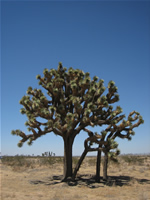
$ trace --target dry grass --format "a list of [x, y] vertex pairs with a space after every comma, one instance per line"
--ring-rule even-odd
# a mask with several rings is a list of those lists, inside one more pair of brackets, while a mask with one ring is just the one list
[[[74, 200], [79, 199], [84, 200], [93, 199], [97, 200], [101, 199], [106, 200], [128, 200], [126, 199], [135, 200], [150, 200], [150, 156], [121, 156], [118, 163], [109, 163], [108, 173], [109, 177], [107, 183], [102, 182], [98, 184], [94, 182], [95, 168], [96, 157], [86, 157], [86, 158], [78, 173], [77, 179], [75, 183], [71, 182], [65, 183], [61, 182], [62, 175], [63, 169], [63, 162], [62, 158], [58, 157], [48, 158], [37, 158], [11, 157], [3, 158], [0, 162], [1, 184], [1, 199], [4, 200], [21, 200], [19, 199], [25, 200], [29, 199], [30, 200], [34, 199], [39, 200], [70, 200], [70, 199]], [[74, 167], [77, 162], [77, 157], [73, 159]]]

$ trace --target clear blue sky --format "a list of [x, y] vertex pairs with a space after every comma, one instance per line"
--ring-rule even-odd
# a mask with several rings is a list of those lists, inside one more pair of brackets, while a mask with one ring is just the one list
[[[30, 148], [25, 142], [23, 148], [18, 148], [17, 144], [20, 138], [11, 134], [11, 129], [21, 129], [27, 133], [25, 125], [26, 117], [20, 114], [20, 106], [19, 101], [26, 92], [28, 86], [39, 87], [36, 78], [36, 74], [42, 74], [44, 68], [56, 68], [60, 60], [66, 68], [72, 67], [79, 68], [86, 72], [90, 72], [92, 78], [95, 74], [106, 81], [104, 83], [106, 87], [110, 80], [114, 80], [117, 86], [120, 97], [118, 104], [123, 108], [123, 112], [127, 115], [133, 110], [140, 112], [146, 122], [135, 130], [136, 134], [130, 142], [126, 140], [119, 140], [121, 153], [150, 153], [150, 1], [144, 1], [69, 1], [6, 1], [1, 1], [1, 7], [1, 75], [1, 127], [2, 154], [14, 155], [19, 154], [40, 154], [46, 151], [52, 151], [59, 155], [63, 155], [63, 142], [62, 138], [51, 133], [35, 141]], [[80, 155], [83, 150], [83, 141], [87, 134], [82, 132], [75, 140], [73, 151], [73, 155]], [[100, 131], [100, 129], [95, 128], [95, 131]]]

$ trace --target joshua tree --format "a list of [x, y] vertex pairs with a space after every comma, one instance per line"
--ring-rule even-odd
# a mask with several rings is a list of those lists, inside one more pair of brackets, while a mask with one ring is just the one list
[[28, 128], [31, 134], [26, 134], [22, 131], [17, 129], [12, 131], [12, 134], [20, 136], [22, 138], [18, 144], [20, 148], [26, 140], [30, 146], [33, 142], [33, 141], [42, 136], [46, 134], [51, 132], [62, 137], [64, 142], [64, 180], [67, 180], [67, 178], [72, 176], [72, 146], [75, 138], [78, 133], [82, 130], [88, 126], [94, 127], [96, 125], [102, 126], [103, 125], [109, 125], [115, 122], [116, 116], [112, 116], [109, 104], [113, 104], [119, 100], [119, 96], [117, 93], [117, 88], [112, 80], [108, 85], [108, 91], [105, 96], [103, 94], [106, 89], [103, 84], [104, 80], [99, 80], [97, 76], [94, 76], [92, 81], [89, 73], [84, 73], [82, 70], [70, 68], [68, 70], [59, 63], [58, 69], [49, 69], [51, 70], [46, 69], [43, 71], [44, 77], [37, 75], [37, 79], [39, 80], [39, 84], [45, 89], [43, 93], [41, 89], [34, 89], [30, 86], [27, 91], [27, 95], [23, 96], [19, 103], [24, 107], [19, 111], [23, 114], [27, 114], [28, 120], [25, 124]]
[[[104, 155], [103, 174], [103, 179], [106, 180], [107, 180], [107, 169], [108, 157], [110, 157], [112, 159], [116, 160], [116, 155], [119, 155], [119, 150], [118, 150], [115, 152], [111, 152], [109, 151], [113, 148], [117, 148], [118, 145], [117, 144], [114, 140], [118, 137], [122, 139], [127, 139], [130, 141], [135, 134], [136, 133], [132, 130], [137, 127], [141, 124], [145, 122], [144, 121], [138, 112], [134, 111], [131, 112], [130, 112], [127, 119], [125, 121], [125, 115], [123, 115], [117, 118], [115, 124], [111, 125], [108, 126], [103, 133], [104, 136], [106, 141], [108, 141], [108, 144], [106, 144], [103, 151], [105, 155]], [[112, 114], [113, 116], [113, 113]]]
[[[89, 137], [84, 141], [84, 150], [74, 170], [73, 176], [72, 177], [74, 181], [76, 176], [76, 175], [85, 157], [88, 152], [97, 151], [98, 151], [97, 157], [96, 174], [96, 181], [99, 182], [100, 180], [100, 170], [101, 156], [101, 152], [105, 152], [104, 153], [109, 150], [110, 155], [111, 153], [111, 159], [115, 159], [115, 156], [120, 152], [118, 148], [117, 150], [118, 145], [114, 140], [111, 140], [105, 141], [105, 135], [103, 130], [101, 135], [100, 135], [89, 130], [85, 128], [84, 130], [87, 132], [88, 132]], [[92, 147], [93, 143], [96, 144], [98, 144], [98, 147]], [[115, 152], [110, 150], [114, 150], [114, 149], [116, 150]], [[107, 164], [106, 162], [103, 163]]]
[[[118, 148], [118, 143], [115, 141], [116, 137], [122, 138], [122, 139], [126, 138], [131, 141], [132, 137], [135, 133], [133, 130], [136, 126], [137, 127], [144, 122], [142, 118], [138, 112], [133, 111], [129, 113], [127, 120], [124, 119], [126, 115], [119, 115], [122, 111], [121, 107], [117, 107], [115, 111], [111, 111], [111, 117], [115, 117], [115, 121], [106, 128], [105, 130], [101, 131], [101, 134], [94, 133], [85, 127], [84, 130], [88, 133], [89, 137], [85, 140], [84, 145], [85, 148], [74, 171], [73, 178], [74, 180], [76, 175], [76, 174], [79, 169], [82, 162], [86, 155], [89, 151], [98, 151], [97, 155], [96, 172], [96, 181], [99, 182], [100, 180], [100, 172], [101, 156], [101, 152], [105, 153], [104, 154], [103, 171], [103, 180], [107, 180], [107, 175], [108, 157], [112, 160], [117, 161], [117, 155], [121, 154], [120, 153], [120, 150]], [[91, 147], [93, 143], [100, 145], [96, 149]], [[109, 108], [112, 110], [112, 107]]]

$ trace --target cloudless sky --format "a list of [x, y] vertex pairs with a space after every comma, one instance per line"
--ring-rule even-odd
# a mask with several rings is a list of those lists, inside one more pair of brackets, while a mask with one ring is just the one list
[[[106, 88], [109, 80], [114, 80], [118, 88], [118, 92], [120, 96], [120, 101], [116, 104], [121, 106], [126, 116], [133, 110], [140, 112], [144, 119], [145, 123], [135, 129], [136, 134], [131, 141], [123, 140], [118, 140], [121, 153], [150, 153], [150, 1], [2, 1], [1, 4], [1, 126], [2, 155], [30, 154], [39, 155], [46, 151], [52, 151], [59, 155], [63, 155], [63, 142], [62, 138], [51, 133], [36, 140], [30, 148], [25, 142], [22, 148], [18, 148], [17, 144], [20, 138], [16, 136], [11, 136], [11, 130], [18, 129], [27, 132], [25, 125], [26, 117], [20, 114], [20, 110], [21, 106], [19, 102], [29, 86], [35, 88], [39, 87], [36, 78], [36, 74], [42, 74], [44, 68], [57, 68], [59, 62], [61, 61], [65, 67], [81, 68], [84, 72], [90, 72], [91, 78], [95, 75], [104, 80]], [[73, 154], [78, 156], [82, 153], [84, 140], [88, 135], [82, 131], [76, 138], [74, 143]], [[101, 129], [97, 127], [93, 130], [100, 132]]]

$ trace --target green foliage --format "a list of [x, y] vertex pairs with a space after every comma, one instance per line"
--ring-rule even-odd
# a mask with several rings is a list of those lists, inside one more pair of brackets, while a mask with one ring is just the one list
[[135, 132], [133, 130], [129, 130], [129, 134], [133, 136], [135, 135]]
[[37, 74], [36, 79], [40, 79], [41, 77], [42, 76], [38, 75]]
[[18, 144], [18, 147], [22, 147], [23, 145], [24, 144], [20, 141]]
[[119, 149], [116, 149], [116, 154], [117, 156], [121, 154], [119, 153], [121, 153]]
[[18, 135], [18, 137], [21, 133], [22, 132], [18, 129], [16, 130], [12, 130], [11, 133], [13, 135]]
[[114, 86], [115, 84], [115, 82], [111, 80], [108, 84], [108, 88], [110, 88]]
[[23, 108], [20, 109], [21, 114], [25, 114], [26, 112], [27, 111]]
[[29, 94], [31, 94], [33, 89], [31, 88], [33, 87], [28, 87], [28, 89], [26, 93]]
[[118, 102], [119, 100], [119, 95], [117, 94], [115, 94], [114, 97], [115, 102]]
[[119, 114], [123, 112], [123, 109], [119, 106], [117, 106], [116, 111], [117, 109], [117, 114]]
[[133, 137], [129, 136], [126, 138], [130, 141], [133, 139], [131, 138]]
[[94, 76], [93, 79], [94, 81], [98, 81], [96, 80], [100, 79], [96, 76]]
[[31, 138], [30, 138], [27, 144], [30, 146], [32, 145], [33, 141]]
[[141, 124], [145, 123], [144, 122], [143, 118], [142, 117], [141, 115], [139, 118]]
[[16, 135], [16, 131], [14, 130], [12, 130], [11, 133], [12, 135]]

